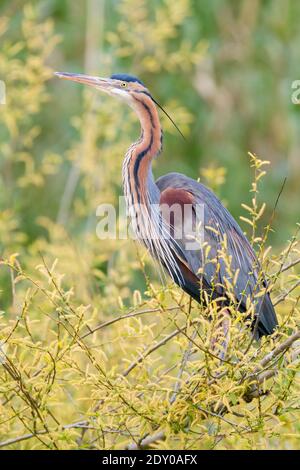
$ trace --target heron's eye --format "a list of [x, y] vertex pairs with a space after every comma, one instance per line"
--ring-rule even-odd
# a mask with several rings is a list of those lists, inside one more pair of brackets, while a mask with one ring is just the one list
[[126, 86], [127, 88], [127, 83], [125, 82], [121, 82], [121, 87], [125, 88]]

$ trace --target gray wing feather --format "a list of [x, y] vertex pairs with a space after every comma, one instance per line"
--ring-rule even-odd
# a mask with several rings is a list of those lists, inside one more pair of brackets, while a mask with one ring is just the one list
[[[266, 283], [262, 275], [258, 260], [249, 242], [238, 224], [216, 196], [204, 185], [179, 173], [170, 173], [158, 179], [156, 183], [161, 192], [168, 188], [183, 189], [192, 194], [196, 205], [202, 205], [204, 209], [204, 240], [211, 247], [207, 258], [204, 250], [188, 250], [182, 247], [187, 262], [192, 272], [199, 277], [199, 271], [209, 286], [213, 285], [220, 295], [224, 295], [225, 291], [226, 279], [230, 282], [237, 271], [233, 288], [235, 296], [242, 310], [246, 310], [246, 299], [250, 297], [253, 301], [256, 293], [265, 289], [265, 294], [256, 299], [256, 312], [259, 317], [259, 335], [272, 333], [277, 324], [275, 312], [268, 292]], [[230, 258], [230, 269], [224, 259], [218, 255], [223, 251], [224, 234], [226, 234], [227, 246], [226, 250]]]

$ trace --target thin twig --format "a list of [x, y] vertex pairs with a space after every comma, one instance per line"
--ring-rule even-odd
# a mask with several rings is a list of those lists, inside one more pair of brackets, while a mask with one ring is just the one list
[[[286, 271], [287, 271], [293, 267], [298, 266], [296, 265], [300, 264], [300, 258], [297, 258], [297, 259], [291, 262], [290, 263], [283, 266], [280, 272], [280, 274]], [[271, 275], [270, 277], [272, 277]]]
[[269, 353], [262, 359], [260, 363], [261, 367], [263, 367], [268, 363], [275, 357], [284, 352], [292, 346], [294, 342], [300, 339], [300, 330], [292, 335], [286, 340]]
[[160, 431], [152, 435], [150, 435], [144, 438], [139, 442], [137, 443], [133, 443], [129, 444], [126, 448], [128, 450], [140, 450], [148, 448], [150, 445], [163, 440], [165, 439], [165, 435], [164, 431]]
[[[0, 448], [6, 447], [13, 444], [26, 440], [36, 437], [38, 435], [46, 434], [49, 433], [49, 430], [41, 430], [33, 433], [29, 433], [24, 435], [9, 439], [5, 441], [0, 442]], [[63, 430], [75, 428], [80, 428], [89, 426], [88, 421], [81, 421], [77, 422], [62, 426]]]
[[187, 348], [186, 349], [183, 356], [180, 368], [178, 373], [176, 382], [173, 391], [173, 393], [170, 399], [170, 404], [171, 404], [176, 400], [178, 392], [180, 389], [181, 378], [187, 363], [192, 353], [191, 349], [192, 349], [193, 344], [193, 340], [194, 340], [197, 334], [197, 329], [195, 329], [192, 335]]
[[[102, 323], [96, 327], [80, 337], [81, 340], [101, 329], [111, 325], [121, 320], [138, 316], [143, 315], [149, 313], [157, 313], [162, 312], [162, 310], [159, 306], [159, 308], [147, 309], [141, 311], [133, 312], [127, 314], [121, 315], [116, 318], [114, 318], [103, 323]], [[181, 307], [175, 306], [174, 307], [166, 308], [165, 311], [171, 311], [179, 309]]]
[[300, 286], [300, 280], [298, 280], [292, 287], [281, 296], [276, 299], [273, 303], [274, 306], [278, 305], [280, 303], [286, 299], [290, 293], [296, 289], [296, 288]]
[[158, 349], [163, 346], [174, 337], [186, 330], [187, 326], [185, 326], [174, 331], [159, 342], [154, 345], [133, 362], [130, 365], [122, 374], [123, 377], [125, 377], [139, 364], [147, 357], [152, 353]]

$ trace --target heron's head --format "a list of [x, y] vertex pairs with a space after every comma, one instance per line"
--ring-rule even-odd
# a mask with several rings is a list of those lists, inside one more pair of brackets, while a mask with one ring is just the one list
[[143, 83], [143, 82], [136, 77], [126, 74], [114, 74], [109, 78], [103, 78], [80, 74], [55, 72], [55, 75], [63, 79], [68, 80], [87, 85], [113, 96], [117, 97], [129, 104], [133, 108], [140, 94], [146, 95], [150, 98], [152, 98], [148, 90]]
[[155, 100], [141, 80], [134, 76], [126, 74], [114, 74], [109, 78], [103, 78], [80, 74], [55, 72], [55, 75], [62, 79], [84, 84], [92, 87], [113, 96], [117, 97], [128, 104], [137, 111], [140, 106], [147, 110], [149, 104], [154, 103], [163, 111], [173, 124], [180, 134], [184, 137], [177, 125], [163, 107]]

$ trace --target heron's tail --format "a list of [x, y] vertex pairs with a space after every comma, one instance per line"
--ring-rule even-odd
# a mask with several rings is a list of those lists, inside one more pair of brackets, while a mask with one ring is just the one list
[[266, 293], [261, 299], [261, 301], [258, 307], [258, 322], [256, 336], [259, 338], [263, 336], [270, 335], [272, 334], [278, 325], [278, 323], [274, 307], [271, 300], [269, 293]]

